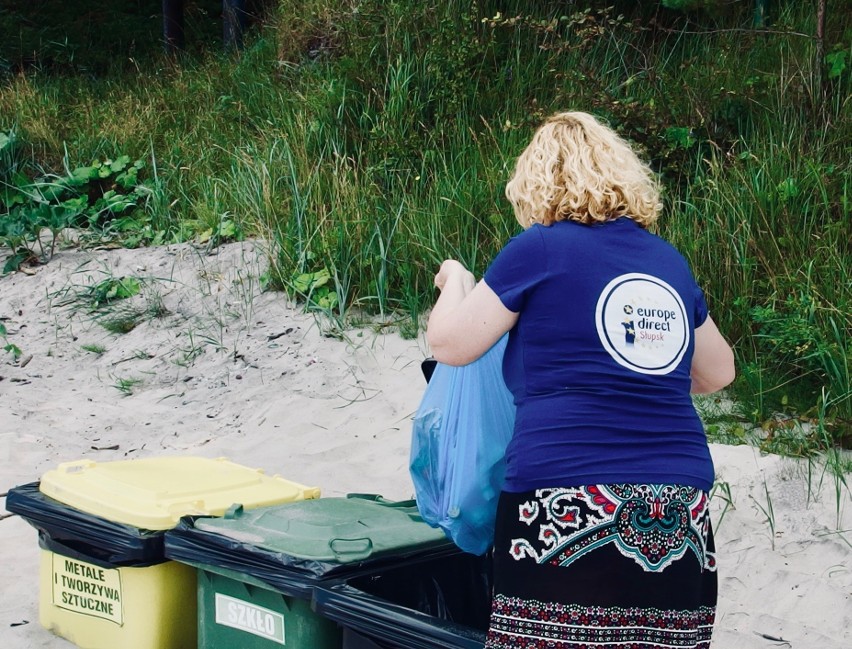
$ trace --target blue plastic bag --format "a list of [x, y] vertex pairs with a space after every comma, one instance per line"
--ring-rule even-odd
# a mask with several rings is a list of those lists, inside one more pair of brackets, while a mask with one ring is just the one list
[[459, 368], [437, 363], [414, 419], [410, 464], [419, 512], [425, 521], [434, 527], [440, 527], [463, 551], [480, 555], [492, 548], [497, 504], [505, 476], [505, 451], [513, 432], [516, 407], [502, 377], [502, 361], [508, 335], [506, 335], [478, 360]]

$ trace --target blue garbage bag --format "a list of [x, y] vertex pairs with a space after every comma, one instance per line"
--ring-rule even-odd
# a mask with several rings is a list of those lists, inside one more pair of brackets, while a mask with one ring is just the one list
[[515, 412], [512, 396], [505, 384], [502, 373], [502, 361], [508, 333], [479, 359], [465, 366], [455, 367], [437, 363], [413, 421], [410, 471], [415, 489], [417, 505], [422, 518], [433, 527], [439, 527], [464, 551], [478, 555], [484, 554], [492, 547], [497, 504], [505, 476], [505, 451], [513, 432]]

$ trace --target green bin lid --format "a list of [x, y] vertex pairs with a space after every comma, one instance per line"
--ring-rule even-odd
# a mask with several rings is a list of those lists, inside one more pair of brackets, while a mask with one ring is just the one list
[[247, 510], [240, 508], [227, 512], [223, 518], [197, 519], [194, 528], [205, 532], [217, 534], [240, 543], [296, 558], [344, 564], [412, 550], [423, 550], [436, 546], [452, 544], [441, 530], [430, 526], [422, 520], [414, 500], [394, 502], [373, 495], [351, 494], [346, 497], [321, 498]]

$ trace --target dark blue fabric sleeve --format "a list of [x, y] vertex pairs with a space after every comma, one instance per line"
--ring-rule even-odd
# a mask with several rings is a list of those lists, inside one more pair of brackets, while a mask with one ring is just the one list
[[[693, 274], [690, 266], [686, 258], [680, 255], [685, 271], [691, 280], [693, 285], [692, 295], [693, 301], [693, 310], [694, 328], [700, 327], [706, 320], [708, 316], [708, 306], [703, 291], [698, 284]], [[682, 299], [688, 299], [685, 294]]]
[[484, 276], [485, 282], [500, 298], [505, 307], [516, 314], [522, 310], [529, 292], [543, 277], [546, 269], [546, 257], [540, 225], [535, 225], [511, 239], [491, 263]]
[[697, 328], [705, 322], [708, 316], [708, 307], [702, 289], [696, 285], [694, 292], [694, 314], [695, 328]]

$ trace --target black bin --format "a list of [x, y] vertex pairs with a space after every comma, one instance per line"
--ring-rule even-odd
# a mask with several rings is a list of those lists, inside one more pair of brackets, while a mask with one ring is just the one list
[[491, 555], [481, 557], [463, 553], [457, 554], [400, 565], [368, 575], [353, 576], [338, 583], [317, 588], [314, 593], [314, 606], [319, 613], [341, 625], [344, 630], [343, 649], [482, 649], [489, 621], [491, 602]]

